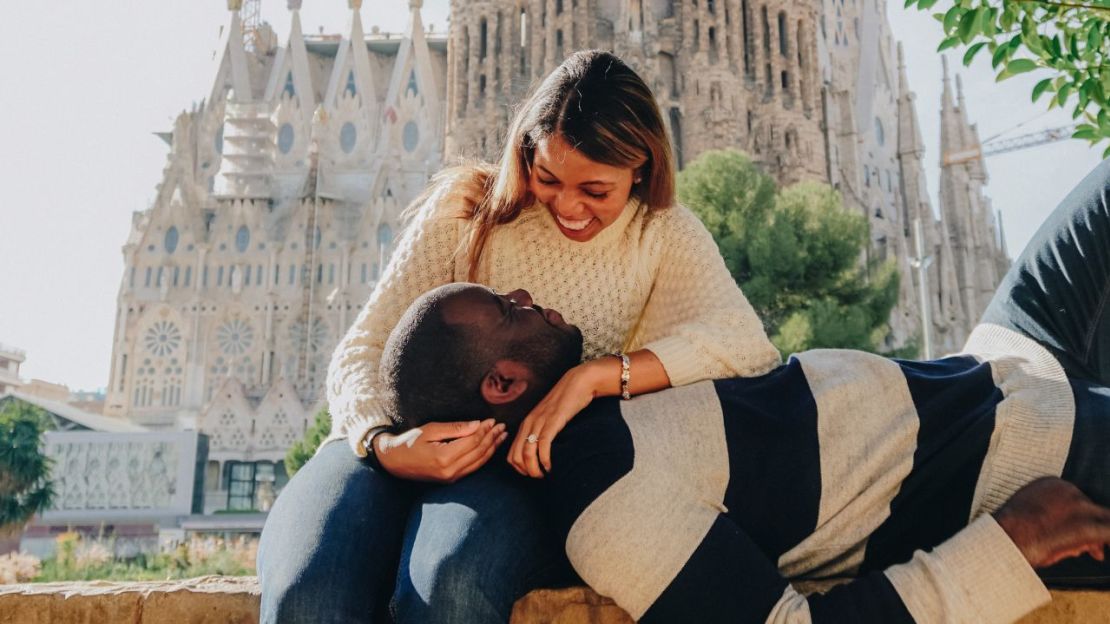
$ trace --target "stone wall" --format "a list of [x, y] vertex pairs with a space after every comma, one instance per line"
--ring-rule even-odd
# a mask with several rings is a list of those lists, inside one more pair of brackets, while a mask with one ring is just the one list
[[[180, 581], [117, 583], [101, 581], [12, 585], [0, 585], [0, 624], [72, 624], [92, 622], [131, 622], [135, 624], [244, 624], [258, 622], [260, 593], [256, 578], [210, 576]], [[584, 587], [533, 591], [516, 603], [510, 624], [631, 624], [631, 618], [611, 601]], [[1019, 624], [1091, 624], [1105, 622], [1110, 611], [1110, 592], [1083, 590], [1053, 590], [1053, 602], [1022, 620]], [[829, 585], [809, 584], [803, 590], [820, 591]]]

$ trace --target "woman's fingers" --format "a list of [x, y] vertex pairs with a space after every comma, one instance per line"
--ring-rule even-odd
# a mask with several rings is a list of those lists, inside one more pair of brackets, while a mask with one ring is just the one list
[[463, 438], [479, 432], [484, 433], [494, 422], [492, 418], [480, 421], [435, 422], [423, 424], [420, 428], [424, 431], [423, 442], [440, 442]]
[[452, 460], [449, 469], [457, 475], [462, 476], [464, 469], [475, 463], [480, 458], [488, 451], [496, 447], [496, 441], [504, 430], [504, 424], [499, 424], [490, 428], [485, 435], [481, 437], [479, 444]]
[[469, 465], [464, 467], [459, 474], [459, 479], [474, 472], [486, 464], [493, 455], [498, 447], [507, 439], [508, 433], [503, 431], [494, 438], [492, 443], [485, 447], [484, 452], [473, 462]]

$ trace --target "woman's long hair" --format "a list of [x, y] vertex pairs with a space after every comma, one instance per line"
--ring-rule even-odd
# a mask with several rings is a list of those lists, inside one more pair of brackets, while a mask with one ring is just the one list
[[468, 279], [475, 282], [482, 253], [494, 226], [514, 221], [534, 200], [529, 188], [529, 177], [537, 142], [557, 134], [590, 160], [615, 167], [634, 168], [642, 181], [633, 185], [631, 192], [649, 210], [666, 208], [674, 203], [675, 184], [672, 153], [663, 120], [651, 90], [637, 74], [615, 55], [598, 49], [576, 52], [545, 78], [516, 113], [510, 125], [503, 152], [497, 165], [483, 163], [458, 166], [443, 172], [432, 186], [445, 182], [460, 184], [464, 195], [478, 199], [469, 210], [470, 232], [465, 244], [469, 262]]

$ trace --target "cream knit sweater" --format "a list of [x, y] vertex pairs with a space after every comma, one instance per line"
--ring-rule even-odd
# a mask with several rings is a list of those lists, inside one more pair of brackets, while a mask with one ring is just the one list
[[[557, 310], [584, 333], [584, 358], [591, 359], [614, 351], [648, 349], [660, 359], [674, 387], [714, 378], [762, 375], [781, 363], [780, 356], [766, 335], [761, 322], [727, 270], [715, 241], [693, 213], [681, 206], [652, 211], [641, 209], [637, 199], [631, 199], [618, 220], [585, 243], [571, 241], [560, 233], [549, 211], [539, 203], [528, 208], [514, 221], [496, 228], [488, 241], [479, 269], [479, 281], [502, 293], [523, 287], [539, 305]], [[380, 358], [388, 336], [413, 299], [436, 286], [466, 280], [469, 264], [462, 246], [468, 222], [454, 216], [463, 200], [443, 183], [414, 214], [375, 290], [332, 356], [327, 378], [327, 392], [333, 427], [327, 442], [345, 438], [359, 456], [366, 454], [360, 442], [372, 428], [392, 424], [378, 374]]]

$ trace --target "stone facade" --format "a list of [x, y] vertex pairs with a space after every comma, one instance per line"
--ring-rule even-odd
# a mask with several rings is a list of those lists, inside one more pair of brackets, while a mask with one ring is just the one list
[[[425, 33], [419, 0], [409, 0], [410, 26], [401, 35], [363, 31], [358, 0], [350, 0], [350, 23], [340, 35], [304, 35], [297, 1], [289, 2], [293, 26], [283, 42], [264, 24], [243, 30], [240, 1], [232, 0], [206, 100], [178, 116], [172, 132], [161, 135], [170, 146], [164, 174], [151, 207], [135, 214], [126, 244], [105, 412], [156, 429], [196, 428], [210, 436], [207, 511], [231, 504], [230, 482], [259, 481], [232, 507], [260, 508], [249, 498], [285, 482], [281, 459], [323, 404], [323, 381], [330, 353], [367, 299], [389, 257], [403, 208], [421, 191], [432, 173], [461, 156], [496, 158], [512, 107], [529, 88], [576, 48], [598, 47], [616, 50], [653, 85], [682, 165], [709, 148], [745, 149], [783, 184], [806, 179], [828, 181], [871, 220], [871, 257], [897, 261], [903, 276], [901, 303], [892, 318], [894, 348], [921, 336], [917, 276], [910, 266], [913, 219], [922, 218], [926, 255], [934, 256], [926, 286], [937, 353], [958, 349], [1006, 265], [993, 213], [982, 193], [985, 175], [981, 159], [961, 160], [943, 168], [940, 220], [927, 201], [913, 97], [894, 51], [882, 3], [874, 0], [826, 0], [822, 6], [800, 0], [491, 0], [454, 1], [448, 34]], [[965, 150], [979, 142], [961, 103], [945, 98], [944, 151]]]

